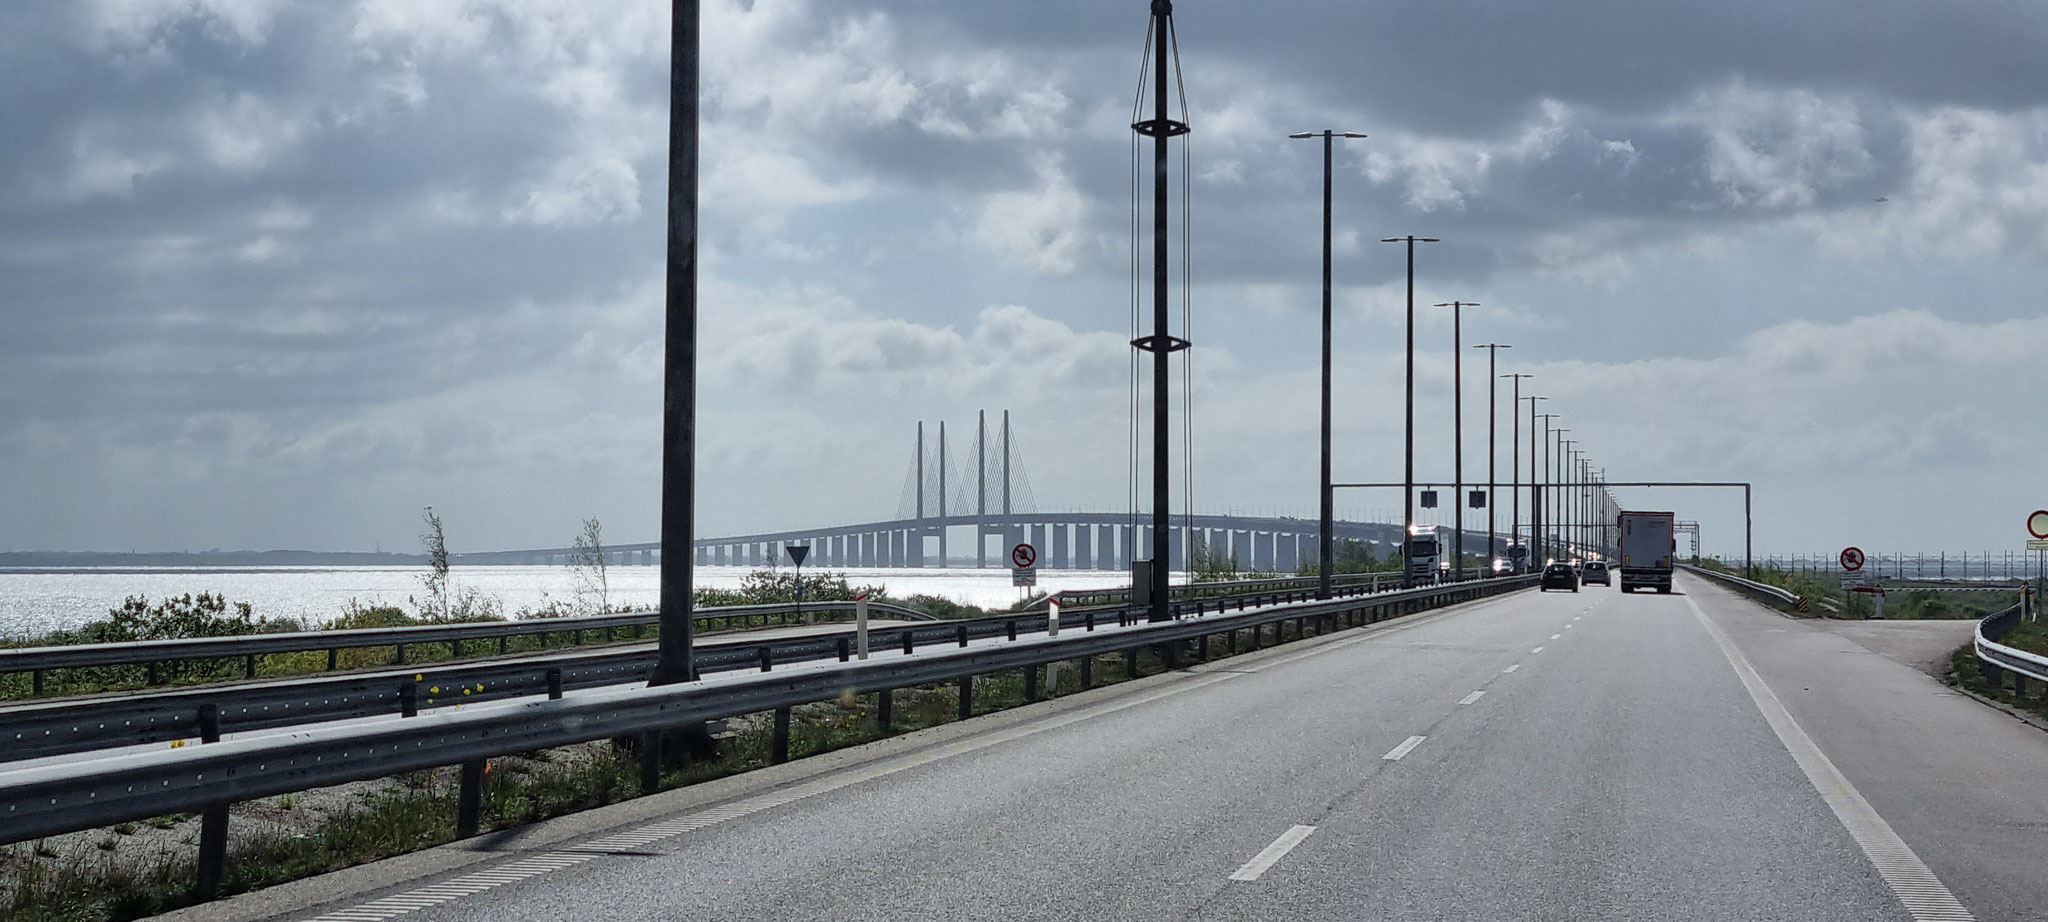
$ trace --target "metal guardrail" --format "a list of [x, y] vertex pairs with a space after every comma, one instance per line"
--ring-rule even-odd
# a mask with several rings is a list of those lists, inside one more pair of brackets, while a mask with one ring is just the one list
[[[242, 732], [395, 714], [410, 715], [443, 707], [619, 685], [645, 680], [655, 664], [656, 650], [650, 643], [624, 647], [584, 648], [503, 658], [186, 687], [28, 702], [0, 707], [0, 763], [193, 738], [202, 735], [202, 713], [212, 712], [217, 730]], [[697, 646], [694, 660], [701, 673], [770, 668], [800, 662], [849, 657], [856, 636], [851, 629], [795, 637], [709, 641]], [[871, 629], [871, 647], [913, 649], [942, 643], [1044, 632], [1044, 613], [1010, 613], [984, 617]], [[1177, 600], [1172, 607], [1178, 615], [1312, 599], [1313, 588]], [[1143, 616], [1138, 610], [1062, 607], [1062, 628], [1092, 629], [1098, 620], [1124, 623]], [[1370, 583], [1334, 587], [1338, 598], [1367, 594]]]
[[[0, 845], [178, 812], [203, 810], [221, 819], [212, 833], [202, 829], [200, 878], [217, 877], [225, 855], [225, 806], [233, 802], [382, 777], [417, 769], [463, 764], [458, 833], [473, 833], [484, 760], [530, 750], [621, 737], [639, 737], [644, 790], [659, 788], [660, 732], [703, 722], [833, 699], [848, 691], [877, 692], [958, 680], [963, 717], [971, 712], [973, 676], [1025, 669], [1027, 693], [1036, 687], [1037, 668], [1048, 663], [1125, 652], [1133, 665], [1138, 648], [1163, 647], [1171, 664], [1183, 645], [1224, 634], [1235, 651], [1239, 631], [1251, 629], [1255, 648], [1266, 624], [1275, 624], [1275, 640], [1292, 620], [1300, 637], [1309, 625], [1359, 624], [1535, 585], [1535, 576], [1462, 583], [1128, 627], [1115, 631], [1088, 631], [873, 661], [857, 662], [704, 683], [595, 691], [568, 698], [486, 705], [372, 726], [335, 727], [100, 759], [69, 762], [0, 774]], [[778, 732], [777, 751], [786, 753], [787, 737]]]
[[[588, 616], [278, 633], [199, 638], [0, 649], [0, 674], [102, 666], [143, 665], [193, 659], [232, 659], [284, 653], [327, 651], [331, 670], [338, 650], [387, 647], [399, 648], [398, 665], [404, 665], [404, 647], [425, 643], [449, 643], [458, 646], [467, 642], [496, 639], [501, 643], [514, 637], [601, 631], [632, 630], [636, 638], [643, 627], [659, 623], [657, 612], [632, 612]], [[794, 604], [769, 604], [699, 609], [696, 622], [763, 619], [795, 612]], [[874, 603], [870, 613], [911, 620], [937, 620], [926, 612], [886, 603]], [[855, 602], [828, 601], [807, 604], [804, 613], [851, 616]]]
[[1974, 632], [1973, 647], [1986, 679], [1996, 686], [2002, 686], [2003, 672], [2012, 672], [2015, 694], [2024, 693], [2027, 678], [2048, 684], [2048, 657], [2004, 645], [1998, 642], [2017, 624], [2024, 611], [2024, 603], [2020, 603], [1979, 620]]
[[[574, 634], [580, 647], [584, 633], [602, 630], [609, 640], [615, 631], [626, 630], [637, 640], [647, 626], [659, 625], [660, 614], [650, 611], [576, 617], [277, 633], [218, 637], [0, 649], [0, 674], [30, 672], [34, 696], [44, 695], [44, 673], [54, 669], [118, 666], [148, 666], [147, 685], [161, 684], [160, 664], [186, 660], [243, 660], [245, 678], [256, 678], [256, 657], [287, 653], [326, 652], [329, 672], [337, 670], [340, 650], [392, 647], [395, 666], [407, 665], [407, 647], [428, 643], [452, 645], [452, 658], [460, 660], [465, 643], [497, 640], [497, 655], [507, 655], [506, 642], [516, 637]], [[1174, 598], [1210, 598], [1315, 587], [1312, 577], [1185, 584], [1174, 588]], [[757, 616], [765, 627], [778, 615], [785, 624], [799, 610], [792, 602], [697, 609], [694, 621], [751, 624]], [[1061, 593], [1062, 598], [1080, 606], [1127, 604], [1129, 589], [1108, 589]], [[851, 619], [856, 604], [850, 601], [806, 602], [800, 613]], [[940, 620], [926, 612], [886, 602], [873, 602], [870, 614], [906, 620]], [[1337, 591], [1378, 591], [1381, 580], [1377, 577], [1340, 580]]]
[[1754, 597], [1795, 606], [1800, 602], [1802, 596], [1785, 589], [1740, 577], [1733, 574], [1685, 564], [1677, 564], [1679, 568], [1691, 573], [1716, 580]]

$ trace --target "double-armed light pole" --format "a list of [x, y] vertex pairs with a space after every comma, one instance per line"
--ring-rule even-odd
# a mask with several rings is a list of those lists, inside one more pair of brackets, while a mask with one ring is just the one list
[[[1558, 413], [1535, 414], [1543, 421], [1544, 432], [1541, 444], [1542, 448], [1543, 474], [1541, 480], [1536, 480], [1532, 472], [1532, 496], [1538, 512], [1532, 518], [1533, 525], [1539, 532], [1537, 541], [1543, 561], [1547, 563], [1550, 555], [1550, 530], [1553, 526], [1550, 521], [1553, 511], [1548, 495], [1551, 478], [1551, 421], [1560, 417]], [[1532, 452], [1532, 470], [1536, 459]], [[1534, 399], [1547, 400], [1547, 396]], [[1534, 436], [1532, 419], [1532, 441]]]
[[1489, 343], [1473, 346], [1477, 349], [1489, 350], [1488, 380], [1489, 386], [1488, 417], [1489, 421], [1488, 440], [1488, 485], [1486, 494], [1488, 530], [1488, 549], [1485, 575], [1491, 575], [1496, 555], [1496, 538], [1497, 528], [1495, 511], [1497, 506], [1496, 449], [1497, 424], [1496, 415], [1497, 391], [1497, 353], [1500, 348], [1513, 348], [1509, 344]]
[[[1566, 498], [1567, 493], [1563, 486], [1564, 479], [1567, 475], [1564, 454], [1564, 434], [1574, 430], [1558, 427], [1554, 431], [1555, 438], [1553, 464], [1551, 468], [1553, 491], [1552, 503], [1557, 512], [1557, 521], [1552, 524], [1557, 542], [1568, 545], [1569, 539], [1568, 531], [1570, 512]], [[1569, 561], [1569, 547], [1565, 546], [1563, 556]]]
[[[1520, 540], [1520, 520], [1519, 432], [1518, 417], [1521, 398], [1519, 391], [1521, 380], [1534, 376], [1522, 373], [1512, 373], [1501, 377], [1513, 379], [1513, 396], [1510, 411], [1511, 451], [1511, 523], [1509, 543], [1510, 551]], [[1524, 562], [1530, 552], [1528, 545], [1523, 543]], [[1534, 448], [1532, 440], [1532, 458]]]
[[1411, 587], [1415, 584], [1412, 568], [1407, 565], [1408, 549], [1414, 527], [1414, 384], [1415, 372], [1414, 329], [1414, 262], [1415, 244], [1419, 242], [1440, 242], [1439, 238], [1411, 235], [1381, 239], [1383, 243], [1405, 243], [1407, 260], [1405, 423], [1404, 504], [1404, 528], [1401, 546], [1403, 587]]
[[1462, 578], [1465, 565], [1463, 511], [1467, 504], [1462, 476], [1462, 308], [1469, 306], [1480, 306], [1478, 302], [1451, 301], [1438, 303], [1433, 306], [1451, 308], [1454, 316], [1454, 485], [1453, 495], [1454, 515], [1453, 558], [1454, 562], [1453, 579]]
[[1334, 498], [1332, 460], [1332, 153], [1334, 138], [1361, 139], [1367, 137], [1363, 133], [1326, 130], [1319, 132], [1301, 132], [1290, 134], [1289, 138], [1300, 139], [1321, 137], [1323, 141], [1322, 281], [1321, 342], [1321, 459], [1318, 599], [1332, 598], [1334, 543]]

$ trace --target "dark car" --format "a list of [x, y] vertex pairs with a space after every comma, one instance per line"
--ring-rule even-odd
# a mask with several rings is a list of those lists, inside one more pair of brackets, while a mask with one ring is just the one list
[[1597, 583], [1603, 586], [1611, 585], [1610, 580], [1610, 571], [1606, 563], [1602, 561], [1592, 561], [1585, 564], [1581, 571], [1582, 583], [1588, 584]]
[[1575, 592], [1579, 591], [1579, 579], [1577, 574], [1569, 564], [1557, 561], [1546, 566], [1541, 575], [1539, 586], [1540, 590], [1547, 591], [1554, 588], [1567, 589]]

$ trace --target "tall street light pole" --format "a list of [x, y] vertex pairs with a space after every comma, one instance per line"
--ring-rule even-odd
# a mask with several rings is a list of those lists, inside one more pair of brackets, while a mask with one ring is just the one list
[[1542, 443], [1543, 477], [1538, 488], [1533, 491], [1538, 498], [1537, 505], [1540, 512], [1534, 519], [1535, 525], [1542, 530], [1538, 542], [1546, 563], [1551, 555], [1551, 536], [1553, 507], [1550, 501], [1551, 465], [1551, 421], [1558, 418], [1560, 414], [1540, 414], [1545, 429]]
[[1496, 509], [1497, 505], [1496, 446], [1497, 427], [1496, 414], [1497, 392], [1497, 350], [1503, 348], [1513, 348], [1509, 344], [1488, 343], [1473, 346], [1477, 349], [1489, 350], [1488, 382], [1489, 386], [1488, 417], [1489, 421], [1488, 442], [1488, 488], [1487, 493], [1488, 547], [1486, 575], [1491, 575], [1493, 564], [1496, 559]]
[[[1509, 546], [1511, 550], [1520, 540], [1520, 513], [1519, 434], [1520, 430], [1518, 418], [1521, 398], [1519, 391], [1521, 380], [1534, 376], [1529, 374], [1513, 373], [1501, 377], [1513, 379], [1513, 396], [1510, 415], [1511, 447], [1511, 522]], [[1527, 544], [1522, 544], [1525, 562], [1530, 549]], [[1534, 445], [1532, 440], [1532, 458]]]
[[659, 592], [660, 630], [657, 662], [649, 680], [650, 686], [695, 681], [693, 630], [694, 445], [696, 409], [698, 154], [700, 0], [673, 0], [672, 9], [670, 113], [662, 448], [662, 483]]
[[[1555, 429], [1554, 466], [1550, 468], [1553, 507], [1557, 510], [1557, 521], [1552, 524], [1558, 542], [1568, 545], [1569, 536], [1568, 532], [1570, 512], [1566, 500], [1566, 491], [1562, 485], [1566, 474], [1563, 448], [1565, 440], [1563, 435], [1572, 430], [1561, 427]], [[1569, 546], [1563, 548], [1567, 561], [1569, 558]]]
[[1542, 452], [1539, 447], [1537, 427], [1539, 417], [1537, 403], [1548, 398], [1540, 396], [1527, 397], [1530, 402], [1530, 476], [1529, 480], [1530, 510], [1529, 562], [1532, 569], [1542, 566], [1540, 533], [1542, 528], [1543, 512], [1540, 479], [1538, 475], [1538, 459]]
[[1461, 321], [1462, 308], [1468, 306], [1480, 306], [1478, 302], [1451, 301], [1439, 303], [1433, 306], [1451, 308], [1454, 316], [1454, 503], [1454, 579], [1462, 578], [1465, 565], [1463, 511], [1466, 506], [1462, 476], [1462, 343]]
[[1415, 376], [1414, 323], [1414, 256], [1416, 242], [1440, 242], [1439, 238], [1408, 235], [1381, 239], [1383, 243], [1405, 243], [1407, 267], [1406, 350], [1404, 504], [1404, 530], [1401, 548], [1403, 587], [1414, 586], [1414, 575], [1407, 563], [1414, 523], [1414, 380]]
[[1325, 131], [1290, 133], [1289, 138], [1303, 139], [1321, 136], [1323, 143], [1322, 284], [1321, 466], [1318, 599], [1332, 598], [1334, 544], [1334, 498], [1331, 443], [1332, 439], [1332, 153], [1334, 138], [1361, 139], [1367, 137], [1363, 133]]
[[1579, 547], [1577, 498], [1579, 489], [1576, 485], [1580, 482], [1577, 468], [1576, 451], [1572, 446], [1579, 444], [1578, 440], [1560, 439], [1560, 462], [1566, 483], [1575, 485], [1563, 488], [1563, 494], [1560, 498], [1564, 514], [1564, 535], [1568, 556], [1574, 556]]

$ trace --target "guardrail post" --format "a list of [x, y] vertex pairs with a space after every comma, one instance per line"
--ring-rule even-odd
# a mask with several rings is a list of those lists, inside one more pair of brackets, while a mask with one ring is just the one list
[[968, 646], [969, 640], [967, 626], [963, 624], [958, 626], [956, 630], [956, 634], [958, 646], [963, 648]]
[[1039, 666], [1033, 665], [1024, 668], [1023, 672], [1025, 697], [1027, 701], [1036, 701], [1039, 697]]
[[1085, 690], [1091, 689], [1093, 685], [1093, 675], [1095, 658], [1091, 656], [1080, 658], [1079, 671], [1080, 689]]
[[1209, 658], [1209, 648], [1210, 634], [1202, 634], [1198, 641], [1198, 658], [1206, 662]]
[[506, 655], [508, 651], [508, 643], [509, 637], [500, 635], [497, 639], [497, 651], [500, 656]]
[[789, 746], [791, 711], [790, 707], [780, 707], [775, 709], [773, 717], [773, 730], [770, 760], [771, 764], [781, 764], [789, 759]]
[[878, 729], [884, 732], [890, 731], [893, 720], [893, 689], [882, 689], [878, 694], [877, 719]]
[[399, 697], [401, 716], [409, 718], [418, 715], [418, 688], [417, 683], [409, 681], [401, 684], [399, 692]]
[[330, 647], [327, 651], [327, 671], [335, 671], [338, 667], [338, 648]]
[[964, 720], [972, 716], [973, 682], [973, 675], [967, 675], [960, 678], [958, 682], [958, 718]]
[[2015, 698], [2024, 698], [2026, 694], [2028, 682], [2027, 678], [2024, 674], [2017, 671], [2013, 671], [2011, 676], [2012, 680], [2012, 692]]
[[1084, 626], [1086, 631], [1091, 632], [1095, 630], [1095, 616], [1094, 612], [1090, 611], [1084, 613]]
[[460, 767], [460, 785], [458, 797], [458, 810], [456, 834], [458, 838], [467, 838], [475, 835], [479, 832], [482, 790], [486, 761], [481, 759], [463, 762]]
[[772, 653], [770, 647], [763, 646], [758, 649], [759, 670], [764, 673], [771, 671], [772, 661]]
[[32, 694], [37, 697], [43, 696], [45, 692], [45, 670], [37, 669], [32, 671]]
[[851, 661], [851, 653], [850, 644], [847, 638], [842, 637], [837, 639], [836, 644], [836, 651], [838, 660], [843, 663]]
[[640, 771], [640, 790], [643, 795], [657, 793], [660, 788], [661, 753], [663, 740], [661, 730], [644, 730], [639, 739]]
[[1139, 652], [1137, 648], [1132, 648], [1124, 651], [1125, 669], [1125, 678], [1129, 679], [1138, 677], [1139, 671]]
[[[211, 900], [216, 895], [224, 875], [227, 844], [228, 805], [224, 803], [208, 804], [202, 811], [196, 889], [199, 900]], [[218, 706], [206, 703], [199, 708], [198, 720], [202, 744], [218, 743], [221, 735]]]
[[256, 658], [254, 653], [245, 655], [245, 679], [253, 679], [256, 677]]
[[152, 661], [147, 664], [146, 673], [146, 684], [152, 686], [161, 684], [162, 680], [161, 678], [160, 663], [156, 661]]
[[552, 667], [545, 672], [546, 679], [547, 695], [550, 700], [560, 700], [563, 696], [563, 675], [560, 667]]
[[2002, 686], [2002, 670], [1995, 664], [1980, 660], [1980, 673], [1986, 681], [1995, 688]]
[[1006, 621], [1006, 635], [1008, 641], [1015, 641], [1017, 638], [1017, 622], [1013, 619]]
[[402, 643], [395, 645], [395, 665], [403, 665], [407, 664], [407, 644]]

